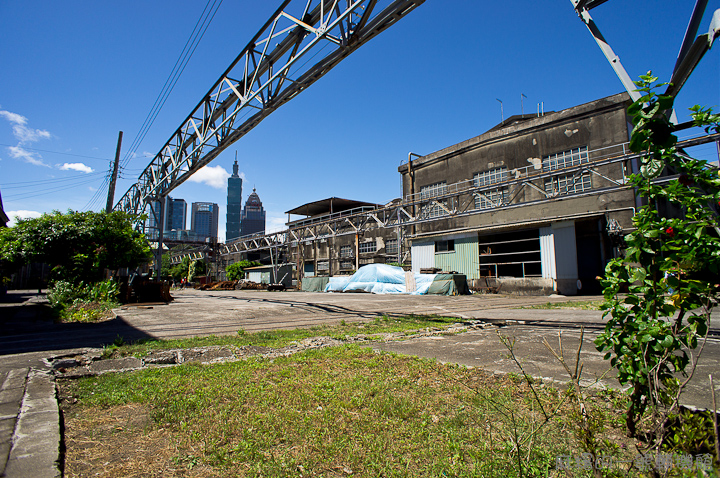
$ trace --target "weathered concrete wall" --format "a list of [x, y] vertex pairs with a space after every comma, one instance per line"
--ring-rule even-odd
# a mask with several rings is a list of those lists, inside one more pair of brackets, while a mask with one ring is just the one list
[[[423, 187], [444, 181], [447, 185], [472, 180], [474, 174], [500, 167], [507, 167], [511, 178], [515, 176], [514, 169], [520, 174], [542, 172], [542, 157], [582, 147], [589, 148], [591, 161], [606, 154], [623, 152], [617, 147], [595, 153], [591, 152], [629, 141], [626, 109], [628, 98], [626, 94], [619, 94], [541, 117], [528, 119], [490, 131], [477, 137], [414, 160], [412, 164], [412, 175], [408, 163], [398, 168], [403, 177], [403, 195], [418, 194]], [[623, 227], [630, 227], [629, 217], [633, 214], [616, 210], [634, 207], [635, 199], [632, 190], [605, 192], [601, 189], [615, 186], [611, 181], [593, 174], [591, 180], [593, 191], [589, 196], [562, 196], [549, 200], [538, 190], [526, 186], [512, 198], [511, 204], [519, 207], [479, 211], [471, 216], [435, 220], [416, 226], [417, 234], [520, 223], [541, 218], [546, 219], [598, 212], [616, 215]], [[600, 167], [598, 173], [620, 182], [623, 178], [623, 167], [618, 163]], [[543, 190], [543, 180], [533, 182], [538, 189]], [[471, 199], [467, 196], [460, 198], [461, 203]], [[533, 205], [532, 201], [543, 201], [543, 204]]]

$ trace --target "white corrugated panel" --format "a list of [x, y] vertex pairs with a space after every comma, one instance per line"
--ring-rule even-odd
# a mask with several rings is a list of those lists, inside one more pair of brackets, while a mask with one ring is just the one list
[[247, 279], [250, 281], [258, 283], [262, 283], [262, 272], [258, 271], [257, 272], [251, 271], [250, 270], [247, 274]]
[[556, 279], [557, 277], [555, 262], [555, 247], [552, 227], [543, 227], [539, 229], [540, 243], [542, 277], [548, 279]]
[[555, 246], [555, 264], [557, 275], [557, 279], [572, 279], [577, 280], [578, 276], [576, 243], [575, 232], [575, 224], [571, 220], [566, 222], [556, 223], [552, 224], [553, 235]]
[[431, 268], [435, 267], [435, 247], [434, 242], [429, 242], [430, 243], [413, 244], [411, 248], [411, 255], [412, 271], [416, 273], [420, 273], [420, 269], [425, 268]]

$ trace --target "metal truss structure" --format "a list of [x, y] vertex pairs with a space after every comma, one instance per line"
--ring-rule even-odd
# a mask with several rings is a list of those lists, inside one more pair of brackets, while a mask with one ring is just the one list
[[[697, 0], [689, 22], [668, 87], [665, 94], [675, 97], [706, 52], [711, 48], [714, 41], [720, 34], [720, 10], [715, 11], [707, 33], [697, 35], [700, 23], [707, 7], [708, 0]], [[634, 101], [640, 98], [635, 85], [621, 63], [619, 58], [605, 39], [590, 14], [590, 10], [608, 1], [609, 0], [570, 0], [577, 14], [586, 26], [622, 83], [626, 90]]]
[[[268, 115], [315, 82], [355, 50], [422, 4], [425, 0], [285, 0], [160, 150], [134, 184], [114, 207], [136, 215], [144, 213], [151, 201], [165, 196], [256, 126]], [[545, 197], [538, 202], [553, 200], [561, 191], [546, 191], [541, 182], [556, 176], [572, 177], [571, 186], [587, 174], [601, 176], [613, 185], [607, 188], [590, 190], [581, 194], [592, 194], [626, 188], [624, 182], [604, 176], [598, 168], [624, 164], [633, 159], [633, 154], [623, 153], [560, 170], [542, 172], [526, 170], [505, 182], [478, 187], [470, 181], [449, 186], [442, 195], [430, 198], [409, 197], [398, 203], [384, 208], [358, 214], [330, 216], [323, 220], [276, 233], [239, 239], [221, 246], [221, 255], [285, 247], [348, 234], [357, 234], [372, 228], [400, 228], [429, 221], [530, 204], [512, 202], [524, 188], [537, 190]], [[705, 34], [696, 35], [707, 4], [707, 0], [697, 0], [677, 60], [667, 94], [676, 95], [702, 57], [720, 34], [720, 10], [715, 12], [709, 31]], [[589, 11], [609, 0], [570, 0], [573, 8], [587, 27], [633, 100], [639, 97], [634, 84], [590, 15]], [[504, 203], [491, 193], [499, 187], [509, 187], [510, 200]], [[478, 210], [475, 206], [478, 199], [491, 205], [490, 209]], [[177, 263], [183, 255], [172, 258]]]
[[[632, 170], [631, 163], [641, 155], [629, 152], [628, 143], [625, 143], [589, 152], [589, 161], [565, 168], [549, 171], [535, 170], [532, 166], [516, 171], [508, 180], [481, 186], [475, 185], [472, 180], [448, 185], [444, 193], [433, 197], [424, 197], [420, 194], [408, 196], [401, 201], [375, 210], [351, 214], [335, 213], [308, 224], [269, 234], [244, 237], [219, 246], [220, 256], [271, 249], [283, 249], [339, 236], [359, 234], [378, 228], [398, 228], [405, 229], [409, 226], [451, 218], [473, 215], [549, 202], [561, 197], [574, 197], [603, 194], [628, 188], [625, 173]], [[581, 192], [567, 192], [586, 175], [596, 176], [609, 183], [608, 187], [587, 189]], [[678, 142], [677, 148], [687, 148], [720, 140], [720, 134], [711, 134]], [[532, 189], [540, 193], [542, 199], [530, 201], [516, 202], [515, 198], [525, 189]], [[570, 178], [564, 188], [548, 191], [544, 186], [546, 181], [557, 177]], [[202, 254], [188, 252], [172, 255], [171, 263], [179, 263], [184, 257], [199, 258]], [[493, 199], [491, 192], [506, 187], [509, 192], [505, 201]], [[484, 197], [491, 207], [478, 210], [475, 200]], [[608, 169], [616, 169], [611, 178]]]
[[114, 208], [138, 215], [144, 213], [150, 200], [166, 195], [215, 158], [225, 149], [255, 127], [268, 115], [319, 79], [355, 50], [408, 14], [425, 0], [286, 0], [253, 38], [142, 172], [137, 182], [120, 199]]

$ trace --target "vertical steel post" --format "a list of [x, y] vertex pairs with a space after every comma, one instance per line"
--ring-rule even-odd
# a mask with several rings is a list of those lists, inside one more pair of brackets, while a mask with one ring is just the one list
[[164, 222], [165, 207], [164, 202], [166, 197], [161, 196], [158, 197], [159, 207], [159, 212], [158, 217], [156, 223], [158, 230], [158, 244], [156, 252], [156, 278], [160, 281], [160, 277], [162, 265], [163, 242]]

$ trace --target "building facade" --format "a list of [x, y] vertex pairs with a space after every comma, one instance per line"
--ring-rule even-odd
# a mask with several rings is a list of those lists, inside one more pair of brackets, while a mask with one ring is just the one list
[[242, 198], [242, 180], [238, 173], [238, 164], [236, 158], [233, 168], [233, 174], [228, 178], [227, 201], [226, 226], [226, 240], [230, 241], [241, 236], [241, 220]]
[[169, 199], [167, 203], [168, 209], [167, 219], [165, 223], [165, 231], [181, 230], [185, 230], [187, 221], [187, 202], [183, 199], [179, 199], [167, 198]]
[[203, 237], [207, 239], [216, 240], [218, 236], [219, 208], [217, 204], [205, 202], [192, 202], [191, 225], [191, 231], [198, 237]]
[[148, 214], [147, 226], [151, 237], [156, 237], [159, 229], [159, 215], [162, 211], [163, 219], [163, 233], [175, 230], [185, 230], [187, 219], [187, 202], [183, 199], [175, 199], [169, 196], [162, 198], [162, 209], [160, 200], [152, 201], [150, 207]]
[[631, 219], [638, 204], [632, 189], [624, 187], [626, 177], [636, 169], [636, 164], [628, 160], [629, 123], [626, 112], [630, 97], [623, 93], [542, 116], [514, 116], [482, 135], [401, 165], [404, 200], [420, 218], [409, 233], [413, 270], [432, 268], [463, 273], [470, 279], [478, 279], [510, 291], [573, 294], [600, 290], [595, 277], [602, 274], [606, 263], [617, 252], [614, 248], [617, 234], [632, 227]]
[[[242, 238], [226, 246], [227, 257], [262, 250], [267, 243], [281, 253], [280, 261], [293, 264], [295, 278], [350, 274], [367, 263], [398, 263], [417, 272], [432, 270], [465, 274], [472, 288], [531, 294], [559, 294], [597, 293], [601, 290], [595, 277], [603, 275], [606, 263], [621, 254], [622, 236], [633, 230], [632, 218], [642, 203], [625, 179], [638, 170], [637, 157], [629, 151], [630, 123], [625, 111], [630, 103], [629, 95], [622, 93], [556, 112], [513, 116], [481, 135], [424, 156], [414, 155], [397, 170], [402, 175], [403, 197], [384, 205], [334, 198], [309, 203], [289, 211], [287, 231], [248, 240]], [[290, 220], [290, 215], [301, 215], [302, 219]]]
[[253, 191], [249, 196], [241, 213], [240, 226], [240, 236], [248, 236], [254, 234], [264, 234], [266, 223], [266, 212], [263, 207], [262, 203], [254, 188]]
[[[374, 263], [399, 263], [399, 231], [394, 228], [372, 228], [365, 229], [360, 233], [354, 233], [350, 230], [342, 233], [318, 235], [315, 240], [295, 241], [290, 244], [290, 260], [295, 266], [296, 278], [324, 276], [350, 275], [363, 265]], [[299, 230], [311, 228], [317, 231], [323, 230], [323, 225], [331, 221], [354, 218], [358, 215], [369, 214], [384, 207], [378, 204], [332, 197], [303, 205], [286, 212], [286, 214], [304, 216], [303, 218], [290, 221], [286, 225], [292, 230]]]

